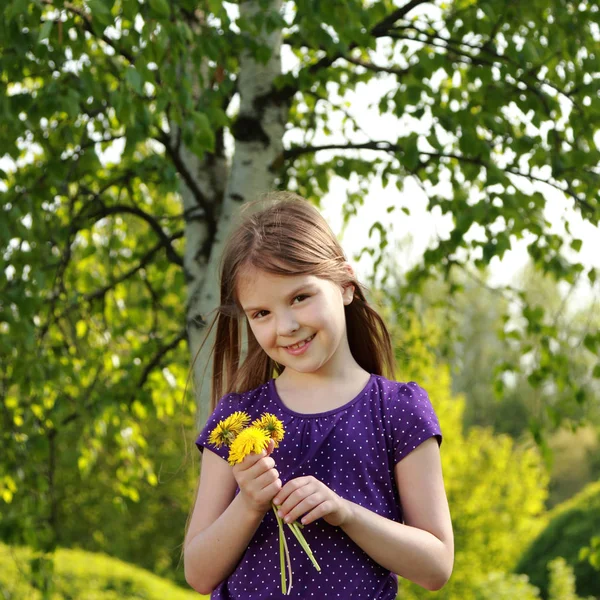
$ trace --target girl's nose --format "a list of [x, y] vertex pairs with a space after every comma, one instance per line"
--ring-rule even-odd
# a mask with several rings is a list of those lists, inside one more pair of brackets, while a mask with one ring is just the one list
[[277, 334], [281, 336], [288, 336], [292, 334], [299, 329], [299, 324], [292, 315], [283, 315], [278, 318], [277, 325]]

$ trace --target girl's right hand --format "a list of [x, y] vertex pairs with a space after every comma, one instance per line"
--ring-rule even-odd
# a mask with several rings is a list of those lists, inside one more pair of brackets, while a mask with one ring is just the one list
[[251, 511], [264, 515], [271, 507], [271, 502], [282, 486], [278, 471], [274, 468], [276, 463], [269, 455], [273, 448], [273, 443], [271, 440], [268, 450], [258, 454], [251, 454], [245, 457], [241, 463], [233, 466], [233, 474], [240, 489], [240, 493]]

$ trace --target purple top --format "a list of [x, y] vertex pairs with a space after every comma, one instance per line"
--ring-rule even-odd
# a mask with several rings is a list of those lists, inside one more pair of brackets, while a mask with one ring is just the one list
[[[415, 383], [397, 383], [372, 374], [364, 389], [351, 401], [336, 409], [316, 414], [301, 414], [287, 408], [279, 397], [273, 380], [243, 394], [229, 394], [223, 397], [196, 441], [201, 452], [204, 446], [227, 460], [229, 448], [217, 449], [208, 443], [209, 434], [219, 421], [236, 411], [245, 411], [253, 420], [266, 411], [275, 415], [284, 423], [285, 437], [273, 454], [282, 483], [301, 476], [312, 475], [343, 497], [391, 520], [402, 522], [402, 511], [394, 475], [394, 466], [420, 444], [434, 435], [441, 444], [441, 432], [436, 415], [425, 391]], [[303, 533], [322, 570], [317, 571], [286, 526], [285, 530], [292, 561], [293, 585], [289, 597], [281, 593], [278, 528], [273, 511], [268, 511], [234, 572], [213, 591], [211, 598], [225, 600], [301, 599], [342, 598], [346, 600], [395, 600], [398, 586], [396, 576], [373, 560], [339, 528], [330, 526], [322, 518], [304, 527]]]

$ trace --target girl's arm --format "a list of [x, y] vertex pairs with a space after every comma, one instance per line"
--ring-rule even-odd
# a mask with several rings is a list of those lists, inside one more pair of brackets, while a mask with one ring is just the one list
[[[198, 493], [184, 544], [184, 565], [186, 582], [201, 594], [210, 594], [218, 584], [233, 572], [270, 505], [271, 499], [282, 486], [272, 458], [255, 454], [246, 457], [243, 462], [233, 468], [212, 451], [204, 448]], [[238, 484], [242, 491], [235, 497], [235, 491]]]
[[340, 497], [322, 483], [312, 477], [296, 479], [287, 483], [274, 500], [275, 504], [281, 504], [282, 513], [291, 521], [307, 513], [301, 522], [305, 524], [322, 517], [332, 525], [338, 526], [377, 563], [395, 573], [432, 591], [440, 589], [448, 580], [452, 571], [454, 555], [454, 546], [451, 520], [443, 482], [439, 448], [436, 440], [431, 438], [420, 445], [396, 465], [395, 474], [397, 485], [400, 492], [405, 524], [395, 522]]
[[395, 466], [395, 476], [400, 495], [405, 524], [394, 522], [350, 502], [350, 517], [341, 525], [346, 534], [377, 562], [391, 571], [432, 591], [441, 589], [448, 580], [452, 572], [454, 556], [454, 543], [450, 514], [443, 482], [439, 448], [436, 440], [431, 438], [420, 445]]

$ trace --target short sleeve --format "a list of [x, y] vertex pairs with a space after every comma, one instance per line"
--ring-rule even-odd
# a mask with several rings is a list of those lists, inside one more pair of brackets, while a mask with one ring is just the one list
[[392, 435], [395, 464], [400, 461], [422, 443], [431, 437], [435, 437], [440, 445], [442, 438], [441, 428], [433, 407], [426, 391], [414, 382], [405, 384], [400, 384], [397, 394], [393, 394], [390, 400], [391, 404], [389, 408], [391, 413]]
[[230, 415], [237, 410], [244, 410], [239, 408], [239, 397], [235, 394], [228, 394], [219, 400], [217, 406], [209, 418], [206, 424], [200, 433], [195, 443], [201, 453], [205, 447], [218, 455], [225, 460], [228, 460], [229, 448], [225, 446], [218, 448], [208, 442], [209, 436], [213, 430], [220, 421], [225, 419]]

